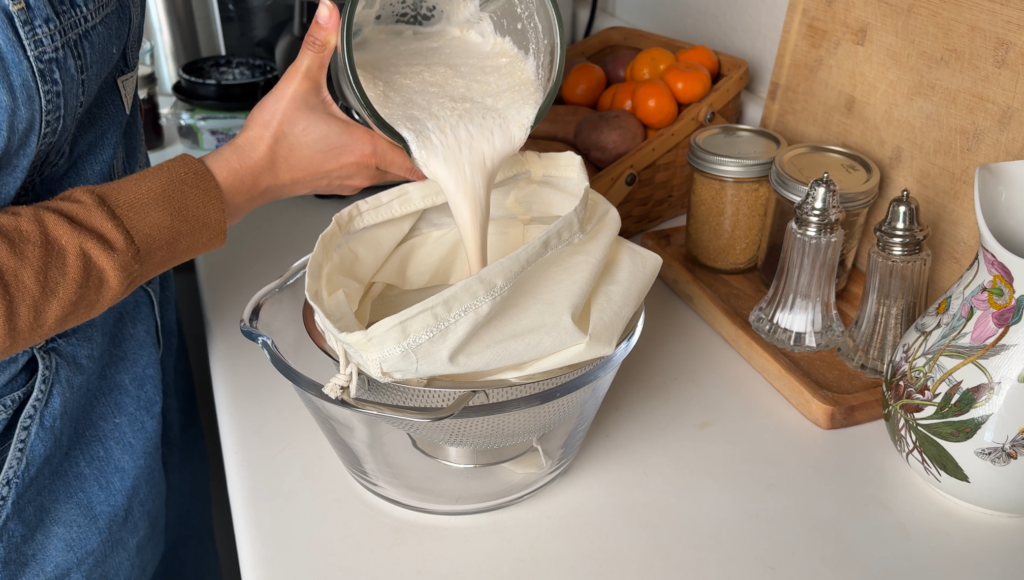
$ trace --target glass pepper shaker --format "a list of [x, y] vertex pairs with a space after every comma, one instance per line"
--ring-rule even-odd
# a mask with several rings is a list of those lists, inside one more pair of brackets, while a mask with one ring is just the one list
[[840, 223], [844, 215], [836, 184], [825, 171], [820, 178], [811, 181], [803, 198], [795, 207], [796, 217], [787, 224], [777, 274], [767, 294], [750, 314], [749, 321], [753, 329], [772, 345], [791, 351], [815, 351], [831, 349], [837, 345], [844, 331], [835, 303], [836, 276], [843, 239]]
[[927, 282], [932, 252], [923, 244], [930, 234], [929, 226], [921, 225], [918, 202], [905, 189], [890, 202], [887, 216], [873, 228], [878, 242], [869, 249], [867, 271], [863, 296], [856, 319], [839, 344], [838, 352], [847, 365], [872, 377], [881, 377], [885, 366], [906, 331], [926, 308]]

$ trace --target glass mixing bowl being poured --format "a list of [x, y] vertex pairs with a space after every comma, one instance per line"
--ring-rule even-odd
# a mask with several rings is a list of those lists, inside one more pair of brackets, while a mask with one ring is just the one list
[[[444, 21], [446, 7], [460, 3], [456, 0], [355, 0], [346, 3], [342, 10], [341, 37], [331, 67], [332, 77], [336, 91], [362, 122], [401, 146], [412, 155], [411, 149], [405, 138], [388, 121], [373, 104], [368, 96], [356, 66], [355, 44], [368, 27], [412, 26], [430, 28]], [[564, 36], [562, 21], [556, 2], [552, 0], [462, 0], [463, 3], [479, 3], [479, 12], [490, 18], [495, 33], [506, 38], [533, 63], [534, 73], [544, 91], [544, 97], [534, 119], [534, 126], [542, 119], [556, 98], [563, 69], [567, 40]]]

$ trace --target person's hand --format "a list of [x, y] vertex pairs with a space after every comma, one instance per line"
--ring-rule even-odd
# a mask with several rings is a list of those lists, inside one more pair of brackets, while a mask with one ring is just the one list
[[320, 0], [320, 5], [306, 35], [299, 55], [277, 84], [252, 111], [239, 135], [220, 148], [202, 158], [220, 185], [224, 193], [228, 224], [235, 223], [252, 209], [273, 200], [313, 193], [349, 195], [373, 184], [388, 181], [422, 180], [424, 176], [416, 169], [403, 149], [345, 116], [333, 101], [326, 87], [326, 73], [338, 39], [340, 18], [338, 8], [328, 0]]

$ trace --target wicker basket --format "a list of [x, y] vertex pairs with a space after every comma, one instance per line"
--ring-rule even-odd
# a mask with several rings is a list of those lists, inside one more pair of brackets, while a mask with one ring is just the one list
[[[710, 93], [702, 100], [683, 109], [674, 123], [613, 164], [605, 168], [591, 180], [591, 186], [618, 207], [622, 220], [621, 235], [629, 237], [686, 212], [692, 175], [687, 159], [689, 136], [704, 125], [737, 122], [740, 112], [740, 93], [749, 80], [747, 61], [717, 52], [720, 62], [719, 76]], [[651, 33], [624, 27], [614, 27], [599, 32], [567, 48], [567, 57], [583, 57], [595, 62], [620, 49], [662, 47], [674, 52], [693, 46], [687, 43]]]

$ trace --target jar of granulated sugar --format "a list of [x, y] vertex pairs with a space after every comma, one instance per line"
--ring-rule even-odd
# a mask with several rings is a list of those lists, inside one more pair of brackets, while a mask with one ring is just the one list
[[769, 130], [741, 125], [715, 125], [695, 132], [691, 137], [688, 160], [694, 171], [687, 220], [686, 248], [691, 257], [710, 268], [725, 272], [738, 272], [756, 264], [766, 210], [773, 193], [768, 177], [776, 152], [787, 146], [785, 139]]

